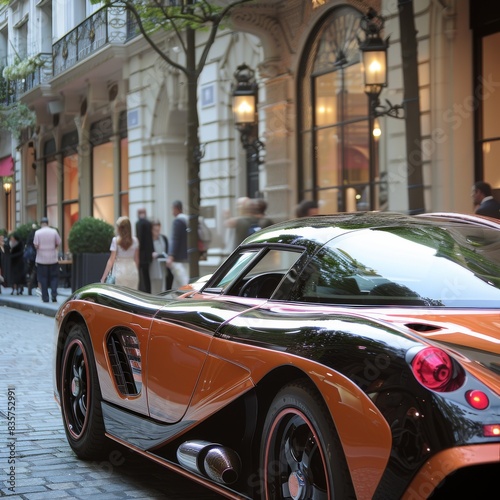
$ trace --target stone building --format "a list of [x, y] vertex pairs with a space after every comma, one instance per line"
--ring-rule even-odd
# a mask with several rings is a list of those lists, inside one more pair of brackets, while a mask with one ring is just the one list
[[[296, 204], [305, 197], [318, 200], [321, 213], [372, 209], [409, 212], [450, 211], [473, 213], [469, 191], [474, 180], [485, 180], [500, 189], [500, 172], [495, 161], [500, 139], [496, 115], [500, 107], [500, 70], [495, 60], [500, 46], [500, 3], [492, 1], [446, 0], [254, 0], [234, 10], [228, 27], [220, 31], [198, 85], [199, 135], [203, 148], [200, 170], [201, 211], [214, 236], [207, 260], [200, 263], [202, 274], [217, 265], [230, 249], [224, 219], [235, 211], [238, 197], [259, 195], [268, 201], [268, 215], [277, 220], [293, 217]], [[2, 131], [0, 146], [0, 174], [6, 176], [12, 164], [14, 184], [10, 195], [0, 194], [0, 207], [10, 207], [0, 212], [0, 226], [12, 227], [47, 215], [66, 240], [72, 223], [87, 214], [113, 222], [120, 215], [129, 215], [134, 221], [137, 208], [144, 207], [162, 222], [164, 233], [170, 230], [172, 200], [181, 198], [189, 208], [186, 151], [186, 84], [181, 72], [166, 64], [135, 31], [124, 9], [103, 9], [85, 0], [14, 0], [0, 12], [0, 59], [10, 66], [16, 57], [38, 56], [47, 63], [15, 82], [13, 96], [36, 111], [37, 124], [16, 139]], [[360, 46], [364, 38], [363, 17], [371, 7], [386, 20], [381, 36], [388, 41], [388, 79], [376, 107], [371, 107], [364, 84]], [[263, 146], [256, 161], [243, 147], [231, 113], [235, 70], [243, 63], [254, 69], [258, 86], [258, 136]], [[160, 46], [181, 62], [183, 54], [174, 36], [157, 35]], [[371, 132], [376, 124], [382, 134], [376, 139]], [[203, 32], [199, 32], [197, 41], [203, 47]]]

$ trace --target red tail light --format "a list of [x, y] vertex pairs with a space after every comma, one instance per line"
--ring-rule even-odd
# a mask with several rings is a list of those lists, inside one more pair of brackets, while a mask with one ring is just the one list
[[489, 399], [487, 395], [483, 392], [479, 390], [472, 390], [465, 393], [465, 397], [468, 403], [475, 409], [482, 410], [486, 409], [489, 405]]
[[453, 380], [453, 364], [451, 359], [446, 352], [436, 347], [428, 347], [419, 351], [415, 356], [411, 363], [414, 375], [423, 386], [435, 391], [442, 392], [450, 390], [450, 385]]
[[499, 437], [500, 435], [500, 424], [493, 424], [489, 425], [484, 425], [483, 428], [483, 433], [485, 437]]

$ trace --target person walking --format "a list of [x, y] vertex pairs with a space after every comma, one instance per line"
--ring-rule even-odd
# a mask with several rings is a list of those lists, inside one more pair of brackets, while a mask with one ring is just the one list
[[318, 202], [313, 200], [305, 199], [298, 204], [296, 208], [295, 214], [297, 218], [302, 218], [307, 217], [314, 216], [319, 214], [319, 207]]
[[124, 286], [138, 290], [139, 280], [139, 243], [138, 238], [132, 235], [132, 226], [129, 218], [125, 216], [117, 218], [116, 225], [116, 236], [113, 237], [110, 247], [110, 256], [108, 260], [103, 274], [101, 278], [101, 283], [105, 282], [108, 275], [111, 271], [115, 279], [115, 284]]
[[43, 302], [49, 302], [49, 294], [48, 290], [50, 287], [52, 302], [57, 302], [57, 292], [59, 271], [58, 260], [58, 249], [61, 244], [61, 239], [57, 230], [49, 226], [49, 222], [47, 217], [43, 217], [40, 222], [40, 228], [35, 232], [33, 241], [36, 251], [36, 260], [35, 260], [38, 283], [40, 284]]
[[172, 288], [176, 289], [189, 283], [188, 245], [188, 218], [183, 212], [183, 206], [181, 201], [177, 200], [172, 203], [172, 213], [174, 217], [172, 224], [172, 232], [170, 240], [167, 262], [167, 267], [169, 267], [173, 276]]
[[26, 266], [27, 285], [28, 291], [28, 295], [32, 295], [32, 290], [38, 286], [35, 261], [36, 259], [36, 250], [33, 242], [35, 233], [38, 228], [37, 224], [33, 223], [32, 228], [28, 236], [24, 250], [24, 258]]
[[167, 280], [168, 282], [167, 270], [171, 275], [171, 271], [166, 266], [166, 260], [158, 260], [161, 259], [166, 259], [168, 254], [168, 238], [163, 234], [161, 234], [161, 224], [159, 220], [153, 220], [152, 223], [153, 245], [154, 245], [153, 259], [150, 265], [149, 271], [151, 282], [151, 294], [158, 294], [168, 289]]
[[226, 227], [234, 228], [234, 233], [233, 244], [235, 248], [244, 240], [249, 236], [258, 231], [273, 224], [273, 220], [266, 216], [267, 202], [262, 198], [243, 198], [240, 207], [240, 215], [227, 219], [225, 223]]
[[12, 287], [11, 295], [21, 295], [23, 294], [25, 279], [24, 245], [21, 238], [18, 233], [14, 233], [9, 237], [10, 259], [10, 280]]
[[139, 244], [139, 290], [151, 293], [151, 281], [149, 272], [151, 263], [153, 259], [154, 245], [153, 246], [152, 225], [147, 216], [146, 208], [140, 208], [137, 212], [138, 219], [136, 223], [136, 234]]
[[7, 245], [5, 243], [5, 230], [0, 230], [0, 294], [1, 292], [2, 286], [7, 286], [7, 274], [6, 272], [8, 249]]
[[483, 181], [478, 181], [473, 185], [472, 192], [472, 197], [475, 208], [475, 213], [477, 214], [500, 219], [500, 203], [492, 197], [492, 189], [490, 184]]

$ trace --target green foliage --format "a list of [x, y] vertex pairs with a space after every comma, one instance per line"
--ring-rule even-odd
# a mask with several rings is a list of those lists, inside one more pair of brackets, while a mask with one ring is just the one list
[[35, 126], [36, 122], [36, 116], [35, 112], [31, 110], [24, 104], [19, 102], [16, 102], [8, 106], [0, 105], [0, 131], [4, 130], [10, 132], [18, 140], [22, 131], [26, 128]]
[[13, 233], [17, 233], [23, 241], [25, 243], [32, 229], [32, 224], [34, 223], [26, 223], [17, 227], [13, 232]]
[[[98, 4], [110, 7], [115, 6], [127, 9], [135, 20], [139, 30], [153, 49], [167, 62], [172, 66], [188, 74], [194, 70], [198, 76], [205, 65], [209, 50], [213, 44], [217, 32], [228, 20], [230, 12], [237, 6], [254, 1], [255, 0], [234, 0], [223, 2], [200, 0], [181, 0], [179, 6], [174, 6], [160, 0], [91, 0], [91, 4]], [[186, 31], [195, 31], [200, 30], [209, 32], [208, 40], [194, 68], [186, 67], [170, 58], [168, 52], [161, 49], [150, 36], [159, 30], [164, 30], [174, 33], [181, 49], [189, 57], [189, 51], [193, 50], [186, 41]]]
[[74, 254], [89, 253], [104, 253], [109, 252], [111, 241], [114, 235], [114, 227], [103, 220], [92, 217], [84, 217], [75, 223], [71, 229], [68, 238], [69, 251]]

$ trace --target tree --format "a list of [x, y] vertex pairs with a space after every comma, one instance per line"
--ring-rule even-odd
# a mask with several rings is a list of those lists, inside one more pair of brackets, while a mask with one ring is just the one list
[[13, 104], [7, 105], [0, 105], [0, 131], [6, 130], [12, 134], [17, 139], [19, 139], [23, 130], [29, 127], [34, 127], [36, 123], [36, 114], [24, 104], [19, 102], [14, 102]]
[[[197, 229], [200, 204], [200, 161], [202, 156], [199, 138], [199, 121], [197, 105], [199, 77], [204, 68], [211, 48], [215, 40], [218, 30], [236, 6], [253, 1], [251, 0], [230, 0], [215, 2], [199, 0], [90, 0], [94, 4], [102, 3], [107, 6], [117, 6], [126, 8], [134, 17], [141, 33], [152, 48], [165, 62], [185, 74], [187, 82], [187, 162], [188, 176], [189, 234], [189, 261], [191, 278], [199, 276], [199, 259]], [[160, 30], [164, 30], [175, 34], [185, 57], [184, 65], [170, 58], [151, 37]], [[196, 31], [202, 29], [207, 33], [204, 47], [196, 55]]]

